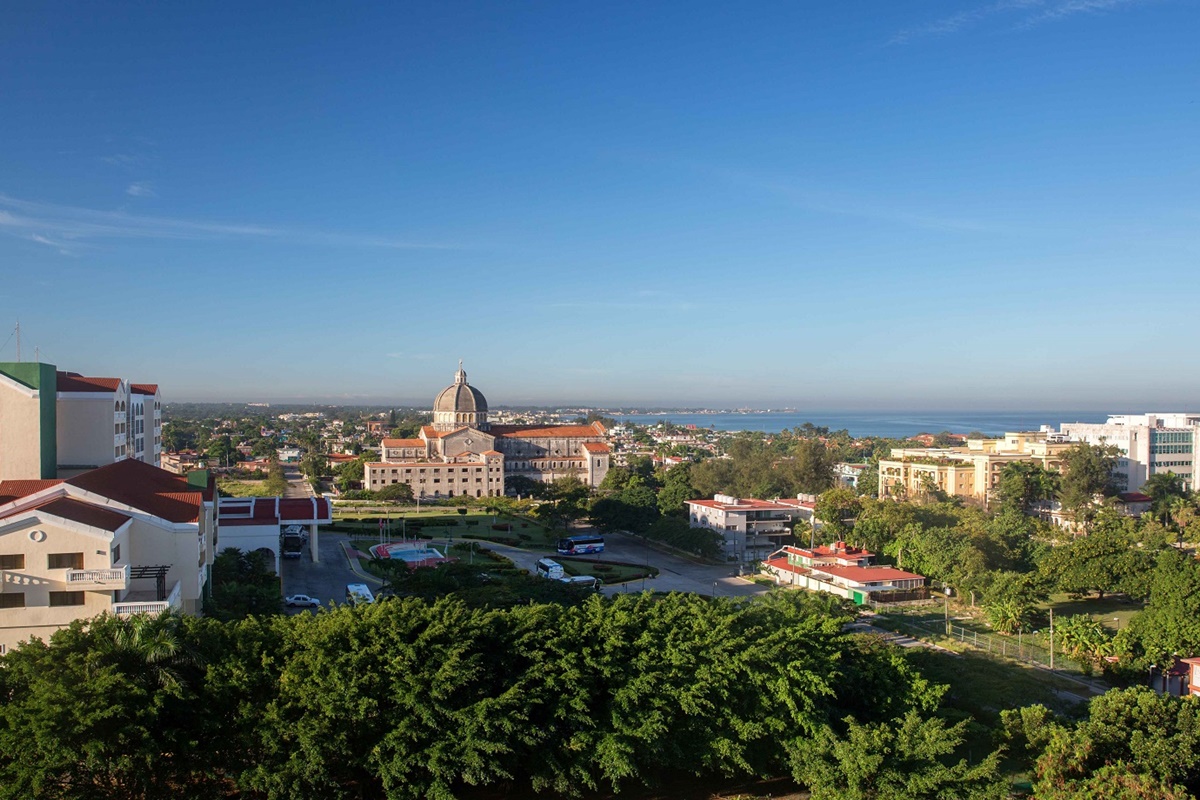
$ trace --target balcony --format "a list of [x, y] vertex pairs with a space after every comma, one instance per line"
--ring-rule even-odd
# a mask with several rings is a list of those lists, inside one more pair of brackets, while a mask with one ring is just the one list
[[140, 591], [127, 593], [125, 601], [112, 603], [112, 614], [121, 617], [127, 617], [138, 614], [159, 614], [169, 611], [179, 611], [181, 607], [181, 584], [177, 581], [165, 600], [153, 600], [154, 591], [144, 592]]
[[127, 566], [102, 569], [67, 569], [65, 581], [68, 587], [75, 589], [88, 590], [124, 590], [129, 588], [129, 567]]

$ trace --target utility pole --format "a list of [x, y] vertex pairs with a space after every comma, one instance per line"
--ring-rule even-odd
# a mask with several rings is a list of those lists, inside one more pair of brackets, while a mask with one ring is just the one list
[[1051, 608], [1049, 612], [1050, 626], [1050, 657], [1049, 655], [1050, 663], [1050, 669], [1054, 670], [1054, 660], [1055, 656], [1054, 647], [1054, 620], [1053, 609]]
[[21, 348], [20, 325], [19, 318], [16, 323], [15, 333], [16, 335], [16, 361], [21, 363]]

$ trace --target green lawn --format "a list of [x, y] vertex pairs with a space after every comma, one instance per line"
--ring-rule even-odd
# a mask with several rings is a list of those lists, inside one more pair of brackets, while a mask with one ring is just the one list
[[1143, 603], [1130, 600], [1122, 595], [1107, 596], [1102, 600], [1094, 598], [1074, 599], [1065, 594], [1051, 595], [1049, 603], [1042, 604], [1041, 608], [1048, 609], [1053, 608], [1056, 617], [1061, 617], [1085, 614], [1100, 622], [1113, 632], [1127, 627], [1129, 622], [1143, 607]]
[[[329, 526], [329, 530], [367, 537], [379, 537], [379, 519], [383, 518], [393, 540], [402, 536], [439, 539], [478, 539], [531, 549], [554, 550], [559, 534], [535, 522], [523, 518], [488, 514], [481, 511], [460, 515], [441, 508], [434, 511], [394, 511], [390, 515], [376, 512], [336, 513], [333, 525]], [[498, 524], [509, 524], [512, 530], [495, 530], [493, 520]], [[410, 528], [405, 521], [421, 523]]]
[[242, 480], [223, 478], [219, 478], [217, 484], [220, 491], [232, 497], [258, 497], [275, 496], [266, 489], [266, 481]]

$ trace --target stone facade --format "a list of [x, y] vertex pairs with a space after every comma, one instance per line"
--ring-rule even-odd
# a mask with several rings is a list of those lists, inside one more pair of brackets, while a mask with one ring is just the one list
[[454, 383], [438, 394], [433, 407], [434, 424], [422, 428], [418, 439], [384, 439], [381, 445], [381, 461], [364, 465], [364, 488], [377, 491], [394, 484], [409, 484], [415, 497], [483, 497], [504, 495], [506, 477], [521, 476], [545, 482], [574, 475], [590, 487], [598, 487], [610, 467], [611, 453], [605, 429], [601, 424], [538, 426], [490, 425], [486, 398], [477, 388], [470, 386], [460, 363]]

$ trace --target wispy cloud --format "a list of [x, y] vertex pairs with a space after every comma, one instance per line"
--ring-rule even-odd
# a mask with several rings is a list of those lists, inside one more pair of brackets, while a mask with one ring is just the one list
[[1154, 0], [998, 0], [990, 3], [966, 9], [929, 22], [900, 30], [887, 43], [895, 45], [903, 45], [922, 39], [948, 36], [976, 27], [985, 25], [994, 20], [1003, 23], [1010, 28], [1023, 29], [1081, 14], [1098, 13], [1136, 5], [1143, 5]]
[[[440, 250], [465, 249], [463, 245], [414, 241], [381, 236], [269, 226], [250, 223], [216, 222], [203, 220], [139, 215], [28, 201], [0, 194], [0, 232], [44, 244], [54, 241], [62, 248], [98, 240], [147, 239], [207, 240], [239, 237], [278, 241], [282, 243], [393, 249], [423, 249]], [[128, 191], [135, 196], [149, 196]]]
[[805, 210], [832, 215], [863, 218], [927, 229], [962, 231], [979, 231], [992, 230], [994, 226], [974, 220], [909, 209], [902, 209], [874, 200], [851, 195], [806, 187], [787, 181], [742, 170], [692, 164], [694, 169], [707, 173], [730, 184], [753, 190], [776, 195]]
[[157, 195], [150, 181], [138, 181], [130, 184], [126, 190], [126, 194], [135, 197], [156, 197]]

